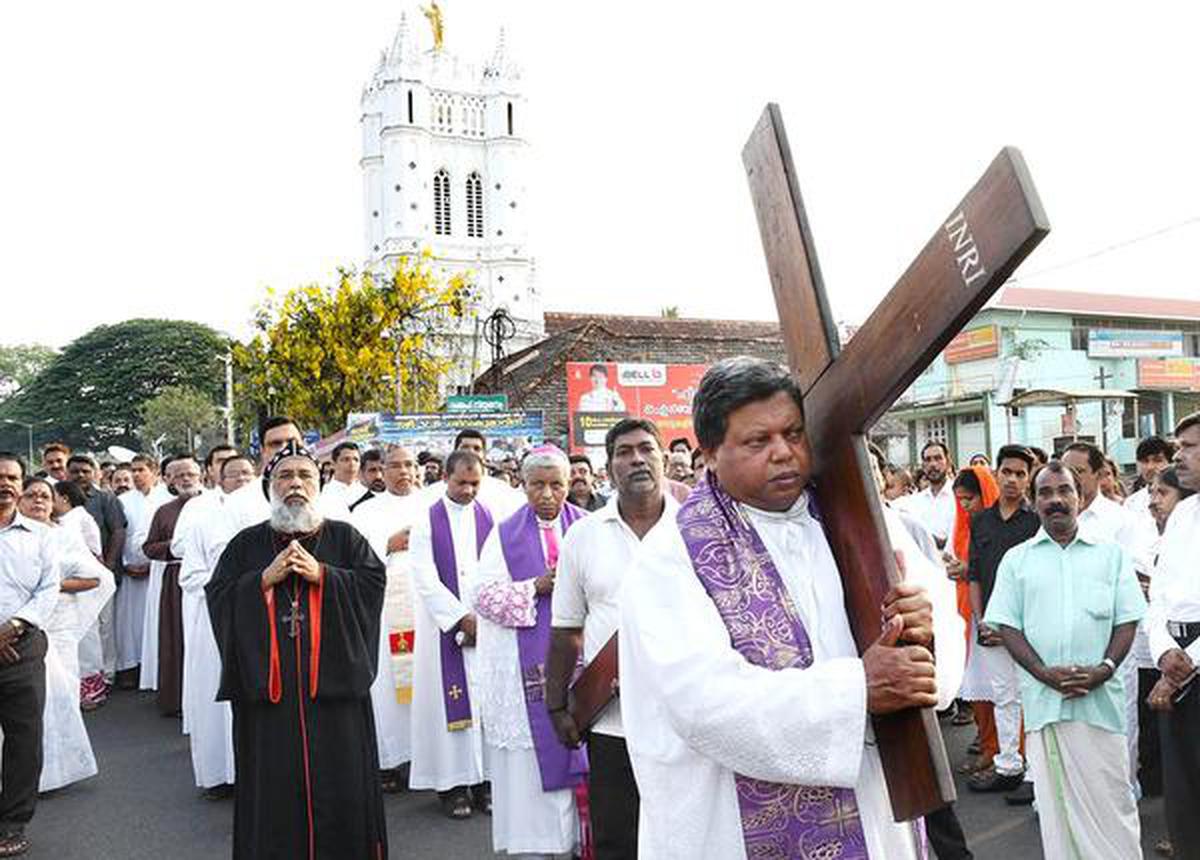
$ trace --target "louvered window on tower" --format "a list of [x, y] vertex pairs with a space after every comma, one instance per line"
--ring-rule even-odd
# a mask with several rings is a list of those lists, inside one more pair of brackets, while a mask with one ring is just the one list
[[450, 181], [449, 173], [444, 168], [438, 170], [434, 177], [434, 226], [436, 235], [451, 235]]
[[483, 218], [482, 185], [481, 178], [478, 173], [471, 173], [466, 180], [467, 230], [468, 237], [477, 238], [483, 238]]

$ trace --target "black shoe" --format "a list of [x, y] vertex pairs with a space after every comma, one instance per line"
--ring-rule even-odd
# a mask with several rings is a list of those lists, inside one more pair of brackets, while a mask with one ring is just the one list
[[474, 786], [471, 789], [472, 806], [477, 811], [484, 814], [491, 814], [492, 810], [492, 800], [490, 783], [485, 782]]
[[1003, 775], [990, 768], [973, 774], [967, 781], [968, 787], [971, 791], [988, 793], [1003, 792], [1010, 792], [1020, 788], [1024, 780], [1023, 772], [1010, 775]]
[[1034, 799], [1034, 790], [1032, 782], [1022, 782], [1022, 784], [1014, 790], [1005, 795], [1005, 801], [1007, 805], [1018, 806], [1029, 805], [1033, 803]]
[[443, 813], [449, 818], [457, 820], [465, 820], [470, 818], [472, 814], [472, 808], [470, 798], [466, 788], [459, 788], [444, 792], [439, 792], [439, 798]]
[[203, 790], [203, 796], [206, 800], [213, 801], [220, 801], [228, 799], [232, 797], [234, 793], [234, 785], [226, 783]]

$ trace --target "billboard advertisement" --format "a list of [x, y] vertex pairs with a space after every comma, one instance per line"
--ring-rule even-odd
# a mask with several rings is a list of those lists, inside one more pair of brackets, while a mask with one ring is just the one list
[[487, 439], [489, 457], [510, 453], [518, 454], [543, 442], [544, 416], [542, 410], [508, 410], [504, 411], [428, 413], [351, 413], [347, 419], [347, 428], [322, 441], [318, 448], [318, 456], [328, 452], [341, 440], [356, 441], [360, 446], [402, 444], [416, 452], [429, 451], [444, 456], [452, 450], [454, 437], [463, 429], [471, 428], [480, 430]]
[[948, 344], [943, 353], [944, 361], [948, 364], [954, 364], [997, 357], [999, 353], [999, 333], [997, 325], [986, 325], [961, 332]]
[[1184, 356], [1184, 336], [1182, 332], [1153, 331], [1132, 331], [1091, 329], [1088, 335], [1088, 356], [1092, 358], [1177, 358]]
[[1200, 359], [1190, 358], [1177, 358], [1175, 359], [1142, 359], [1137, 362], [1138, 376], [1138, 388], [1150, 389], [1200, 392]]
[[691, 404], [696, 387], [709, 365], [607, 362], [568, 362], [567, 367], [567, 397], [570, 453], [586, 453], [598, 469], [606, 462], [604, 439], [609, 428], [622, 418], [634, 417], [652, 420], [659, 428], [665, 444], [674, 438], [685, 437], [694, 447], [696, 443], [691, 420]]

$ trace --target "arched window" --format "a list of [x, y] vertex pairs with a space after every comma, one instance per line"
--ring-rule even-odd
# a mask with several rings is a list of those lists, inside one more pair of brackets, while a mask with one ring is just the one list
[[450, 177], [447, 169], [443, 168], [438, 170], [434, 177], [434, 223], [436, 235], [451, 235]]
[[467, 229], [467, 237], [478, 238], [483, 238], [483, 217], [482, 186], [481, 177], [476, 171], [467, 176], [466, 185]]

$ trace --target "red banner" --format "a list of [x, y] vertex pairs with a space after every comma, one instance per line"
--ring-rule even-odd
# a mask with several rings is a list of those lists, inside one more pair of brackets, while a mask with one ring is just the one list
[[567, 366], [567, 395], [571, 453], [587, 453], [596, 468], [603, 466], [606, 460], [604, 441], [607, 430], [625, 416], [652, 420], [659, 428], [665, 446], [677, 438], [686, 438], [694, 448], [696, 441], [691, 422], [691, 404], [696, 388], [708, 365], [699, 365], [599, 362], [569, 362]]
[[1138, 372], [1138, 387], [1145, 389], [1159, 389], [1187, 391], [1200, 391], [1200, 360], [1192, 358], [1171, 358], [1169, 359], [1140, 359], [1137, 364]]
[[953, 364], [997, 357], [999, 353], [999, 337], [998, 326], [988, 325], [960, 332], [946, 347], [943, 354], [944, 361], [948, 364]]

